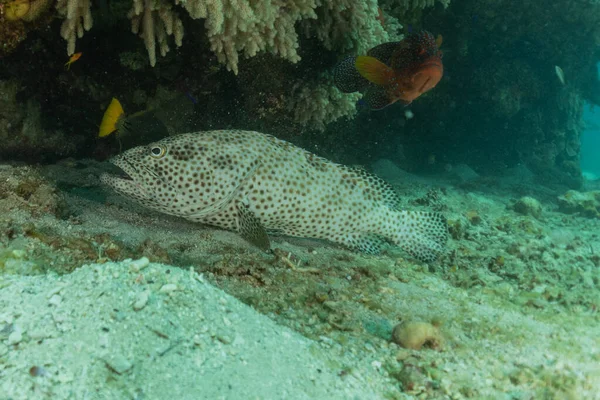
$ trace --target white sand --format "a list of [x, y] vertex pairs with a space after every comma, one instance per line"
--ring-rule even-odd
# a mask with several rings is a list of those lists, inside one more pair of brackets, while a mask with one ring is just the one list
[[151, 264], [139, 272], [132, 271], [131, 262], [85, 265], [71, 274], [60, 277], [53, 275], [28, 277], [6, 276], [0, 281], [0, 327], [4, 327], [0, 353], [3, 361], [0, 365], [0, 399], [286, 399], [383, 399], [386, 380], [370, 366], [355, 365], [354, 373], [339, 377], [343, 365], [350, 365], [350, 361], [333, 355], [322, 345], [281, 326], [207, 283], [196, 273], [158, 264]]

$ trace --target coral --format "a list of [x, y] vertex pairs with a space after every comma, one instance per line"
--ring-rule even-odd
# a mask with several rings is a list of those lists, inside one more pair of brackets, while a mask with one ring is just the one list
[[18, 20], [23, 18], [29, 11], [30, 6], [28, 0], [15, 0], [5, 4], [4, 9], [4, 15], [7, 20], [12, 21]]
[[[182, 46], [182, 39], [184, 34], [183, 25], [180, 18], [172, 9], [172, 5], [162, 0], [134, 0], [132, 7], [128, 14], [132, 24], [132, 32], [141, 36], [147, 49], [151, 66], [156, 65], [156, 40], [158, 43], [161, 55], [165, 56], [169, 49], [167, 41], [168, 36], [173, 36], [177, 47]], [[141, 34], [140, 31], [140, 25], [142, 25]]]
[[[450, 4], [451, 0], [380, 0], [379, 4], [383, 10], [387, 11], [391, 14], [402, 18], [403, 22], [408, 23], [417, 23], [420, 19], [419, 15], [427, 8], [431, 8], [438, 4], [440, 4], [443, 8], [447, 8]], [[388, 18], [386, 14], [386, 25], [388, 21]]]
[[326, 124], [343, 117], [353, 117], [356, 113], [356, 103], [360, 98], [362, 94], [356, 93], [344, 94], [335, 87], [331, 85], [321, 84], [314, 86], [307, 85], [299, 86], [292, 90], [292, 94], [286, 100], [286, 107], [288, 111], [293, 112], [293, 117], [295, 122], [301, 125], [317, 129], [323, 131]]
[[525, 215], [529, 215], [538, 218], [542, 215], [542, 207], [539, 201], [534, 198], [528, 196], [524, 196], [515, 202], [515, 203], [512, 207], [515, 212]]
[[147, 61], [143, 54], [137, 52], [127, 51], [119, 54], [119, 61], [120, 65], [133, 71], [141, 70], [147, 65]]
[[49, 0], [33, 0], [29, 2], [29, 10], [22, 18], [24, 21], [31, 22], [37, 19], [50, 7], [51, 1]]
[[[323, 2], [319, 0], [296, 0], [284, 3], [274, 0], [261, 0], [252, 3], [244, 0], [175, 0], [175, 4], [182, 5], [193, 19], [204, 18], [211, 49], [221, 63], [226, 64], [227, 68], [237, 74], [240, 53], [247, 58], [253, 57], [260, 52], [265, 51], [292, 62], [301, 60], [297, 50], [299, 46], [296, 22], [303, 21], [302, 28], [307, 36], [316, 36], [328, 49], [340, 51], [352, 50], [364, 53], [370, 48], [382, 42], [400, 39], [398, 32], [401, 26], [395, 18], [386, 14], [386, 24], [380, 23], [376, 0], [341, 0], [334, 2]], [[155, 65], [157, 40], [162, 56], [168, 52], [167, 37], [173, 35], [177, 46], [182, 46], [183, 24], [171, 4], [165, 0], [135, 0], [128, 15], [132, 22], [132, 32], [141, 34], [148, 51], [151, 65]], [[68, 55], [74, 54], [76, 39], [93, 26], [89, 0], [58, 0], [57, 7], [59, 14], [65, 17], [60, 33], [68, 43]], [[13, 0], [29, 5], [28, 0]], [[35, 0], [45, 5], [49, 0]]]
[[[347, 51], [353, 50], [359, 53], [363, 53], [378, 44], [392, 40], [398, 40], [397, 36], [391, 38], [381, 22], [377, 19], [378, 13], [378, 5], [376, 0], [342, 0], [333, 2], [329, 2], [317, 10], [318, 19], [313, 22], [303, 24], [307, 36], [315, 35], [329, 50]], [[390, 16], [386, 16], [386, 24], [398, 27], [397, 21]]]
[[594, 218], [600, 218], [600, 191], [580, 192], [573, 190], [569, 190], [562, 196], [558, 196], [559, 210], [562, 212], [569, 214], [578, 213], [585, 217]]
[[27, 36], [27, 30], [35, 29], [34, 26], [25, 24], [22, 22], [31, 22], [37, 19], [48, 8], [50, 0], [14, 0], [6, 2], [0, 1], [0, 57], [11, 53]]
[[61, 26], [61, 37], [67, 41], [67, 54], [71, 55], [75, 53], [76, 38], [82, 38], [84, 31], [88, 31], [92, 28], [93, 21], [90, 9], [91, 5], [90, 0], [58, 0], [56, 6], [59, 14], [66, 17]]
[[296, 63], [300, 59], [297, 53], [298, 43], [298, 36], [295, 30], [296, 21], [307, 18], [316, 18], [315, 10], [318, 0], [297, 0], [286, 2], [282, 2], [275, 0], [263, 0], [250, 3], [242, 0], [176, 0], [176, 4], [181, 4], [189, 13], [193, 19], [206, 18], [205, 24], [212, 51], [217, 55], [219, 61], [226, 64], [228, 69], [237, 74], [238, 68], [238, 52], [243, 53], [245, 57], [253, 57], [260, 51], [266, 51]]
[[436, 2], [440, 3], [445, 8], [449, 6], [451, 0], [391, 0], [394, 4], [405, 10], [418, 9], [422, 9], [434, 6]]
[[25, 27], [22, 21], [5, 21], [3, 17], [0, 14], [0, 57], [11, 53], [27, 36]]
[[405, 321], [395, 326], [392, 333], [392, 341], [405, 348], [419, 350], [426, 344], [435, 349], [441, 348], [443, 340], [438, 324], [433, 324], [424, 322], [412, 321]]
[[41, 112], [40, 105], [33, 100], [29, 100], [25, 106], [17, 102], [17, 93], [20, 85], [14, 81], [0, 81], [0, 144], [0, 159], [14, 159], [20, 157], [27, 158], [31, 157], [40, 162], [44, 157], [56, 155], [66, 156], [75, 152], [80, 140], [67, 140], [63, 132], [54, 132], [42, 129]]
[[301, 59], [297, 51], [299, 44], [295, 24], [300, 21], [305, 35], [317, 37], [328, 49], [340, 51], [354, 50], [358, 52], [365, 52], [370, 48], [382, 42], [398, 38], [396, 33], [401, 25], [392, 17], [387, 15], [387, 25], [395, 32], [391, 36], [377, 19], [378, 9], [376, 0], [341, 0], [333, 2], [323, 2], [319, 0], [295, 0], [284, 3], [274, 0], [262, 0], [251, 3], [239, 0], [176, 0], [175, 4], [181, 4], [193, 19], [204, 18], [211, 49], [216, 55], [220, 62], [226, 64], [227, 68], [237, 74], [240, 53], [247, 58], [253, 57], [261, 51], [265, 51], [295, 63]]
[[12, 21], [23, 20], [29, 22], [36, 20], [44, 11], [46, 11], [50, 4], [50, 0], [14, 0], [0, 5], [0, 12], [7, 21]]
[[59, 217], [64, 215], [66, 206], [62, 197], [54, 186], [43, 178], [38, 170], [28, 167], [17, 168], [8, 166], [5, 166], [0, 169], [0, 210], [4, 213], [10, 210], [19, 209], [38, 216], [50, 214]]

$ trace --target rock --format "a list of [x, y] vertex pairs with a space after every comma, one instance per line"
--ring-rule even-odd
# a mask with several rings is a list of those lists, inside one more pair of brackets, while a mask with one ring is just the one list
[[120, 375], [130, 370], [134, 366], [122, 355], [117, 353], [110, 356], [104, 359], [105, 362], [110, 369]]
[[392, 341], [407, 349], [420, 350], [425, 345], [435, 349], [441, 348], [443, 340], [439, 327], [430, 323], [414, 321], [406, 321], [395, 326], [392, 333]]
[[462, 183], [472, 181], [477, 179], [481, 176], [466, 164], [458, 164], [453, 166], [449, 172], [452, 177], [453, 177]]
[[600, 191], [579, 192], [574, 190], [569, 190], [563, 195], [558, 197], [559, 211], [568, 214], [578, 213], [585, 217], [594, 218], [600, 218]]
[[511, 181], [515, 183], [519, 183], [532, 182], [535, 176], [535, 174], [523, 164], [519, 164], [514, 167], [510, 168], [506, 170], [504, 176], [506, 180]]
[[150, 263], [148, 258], [146, 257], [141, 257], [141, 258], [137, 260], [131, 261], [130, 267], [130, 271], [134, 272], [138, 272], [147, 267]]
[[149, 298], [150, 294], [150, 290], [146, 290], [144, 291], [139, 293], [136, 297], [136, 299], [133, 304], [133, 309], [137, 311], [141, 310], [142, 309], [147, 305]]
[[415, 176], [405, 171], [398, 167], [395, 163], [388, 159], [379, 159], [371, 165], [372, 170], [374, 174], [378, 176], [387, 181], [393, 182], [395, 181], [414, 180]]
[[543, 209], [539, 201], [534, 198], [528, 196], [524, 196], [519, 199], [511, 208], [516, 212], [525, 215], [534, 216], [532, 217], [538, 218], [540, 217]]
[[173, 283], [163, 285], [160, 289], [159, 292], [164, 293], [171, 293], [177, 290], [178, 289], [177, 285]]
[[15, 345], [19, 343], [23, 340], [23, 336], [21, 331], [19, 329], [15, 329], [8, 337], [8, 342], [6, 342], [10, 345]]

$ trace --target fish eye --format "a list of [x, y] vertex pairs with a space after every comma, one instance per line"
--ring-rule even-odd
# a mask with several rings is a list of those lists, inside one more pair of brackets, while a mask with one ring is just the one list
[[153, 146], [150, 151], [153, 158], [161, 158], [165, 155], [167, 151], [165, 147], [163, 146]]

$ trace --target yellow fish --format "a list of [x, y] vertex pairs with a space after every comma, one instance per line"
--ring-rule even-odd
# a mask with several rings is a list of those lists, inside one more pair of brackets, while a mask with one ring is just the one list
[[113, 97], [103, 116], [99, 129], [98, 137], [105, 138], [115, 133], [119, 146], [127, 148], [133, 145], [138, 145], [140, 141], [151, 141], [160, 139], [168, 135], [168, 131], [166, 127], [156, 115], [154, 109], [143, 110], [130, 115], [127, 115], [118, 99]]
[[105, 112], [99, 128], [99, 137], [105, 137], [118, 130], [119, 130], [119, 124], [122, 124], [123, 119], [124, 115], [124, 110], [120, 102], [116, 98], [112, 98], [111, 102]]
[[116, 132], [120, 135], [125, 133], [129, 133], [141, 131], [141, 129], [134, 129], [138, 126], [132, 126], [132, 122], [134, 118], [141, 116], [153, 110], [150, 109], [137, 112], [128, 116], [126, 115], [122, 106], [118, 99], [112, 98], [111, 102], [104, 114], [99, 131], [99, 137], [105, 137], [110, 135], [111, 133]]

